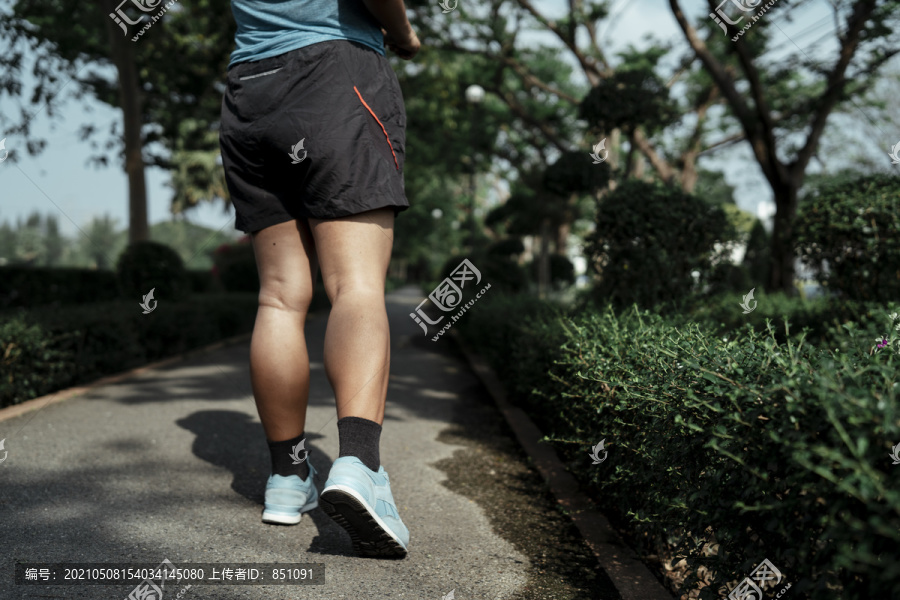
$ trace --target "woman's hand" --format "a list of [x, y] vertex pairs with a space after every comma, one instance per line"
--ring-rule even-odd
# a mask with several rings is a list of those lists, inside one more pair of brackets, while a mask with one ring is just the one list
[[421, 46], [419, 39], [413, 29], [410, 26], [407, 33], [402, 36], [397, 36], [390, 34], [382, 27], [382, 32], [384, 36], [384, 42], [387, 47], [401, 58], [405, 60], [410, 60], [417, 54]]

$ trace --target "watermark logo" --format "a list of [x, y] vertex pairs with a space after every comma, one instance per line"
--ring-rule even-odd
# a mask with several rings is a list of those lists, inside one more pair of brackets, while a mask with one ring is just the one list
[[[728, 596], [729, 600], [762, 600], [763, 596], [763, 589], [774, 587], [780, 583], [783, 577], [781, 573], [768, 559], [765, 559], [751, 572], [750, 576], [746, 578], [735, 587]], [[792, 584], [788, 584], [776, 597], [777, 598], [790, 588]]]
[[[149, 293], [143, 296], [143, 302], [139, 304], [144, 310], [143, 314], [148, 314], [154, 310], [158, 304], [153, 295], [155, 290], [153, 287]], [[149, 303], [152, 299], [153, 303], [152, 307], [150, 307]]]
[[[145, 579], [135, 587], [124, 600], [163, 600], [166, 581], [174, 578], [177, 573], [175, 565], [166, 558], [160, 565], [152, 570], [151, 577]], [[177, 598], [181, 598], [187, 590], [191, 588], [191, 585], [187, 585], [178, 593]]]
[[[300, 443], [293, 447], [291, 452], [289, 455], [293, 460], [294, 465], [303, 463], [308, 457], [309, 452], [304, 448], [305, 442], [305, 437]], [[301, 450], [305, 453], [302, 459], [299, 457], [299, 453]]]
[[[2, 440], [0, 440], [0, 450], [3, 450], [3, 456], [1, 460], [0, 458], [0, 463], [4, 462], [7, 458], [9, 452], [4, 449], [5, 438]], [[900, 447], [900, 445], [897, 446]]]
[[[888, 454], [893, 461], [892, 465], [896, 465], [900, 464], [900, 444], [898, 444], [892, 448], [892, 454]], [[2, 442], [0, 442], [0, 448], [2, 448]]]
[[170, 0], [163, 6], [161, 6], [164, 0], [124, 0], [118, 6], [114, 12], [109, 14], [110, 18], [121, 27], [125, 36], [129, 35], [127, 25], [139, 25], [143, 20], [143, 15], [138, 16], [137, 20], [131, 20], [124, 11], [123, 6], [129, 4], [144, 13], [148, 13], [156, 9], [162, 7], [156, 15], [151, 15], [150, 19], [138, 33], [133, 37], [131, 41], [135, 42], [159, 20], [178, 0]]
[[742, 16], [733, 22], [723, 10], [722, 7], [730, 1], [740, 10], [744, 12], [749, 12], [755, 9], [763, 0], [756, 0], [755, 4], [753, 0], [723, 0], [716, 9], [714, 13], [708, 14], [722, 29], [727, 37], [728, 33], [726, 22], [731, 25], [737, 25], [744, 17]]
[[[444, 318], [444, 314], [433, 321], [421, 307], [429, 300], [443, 312], [453, 311], [460, 307], [463, 297], [463, 290], [467, 283], [480, 284], [482, 277], [481, 273], [468, 259], [464, 259], [429, 295], [426, 299], [421, 302], [410, 316], [422, 329], [425, 335], [429, 335], [427, 325], [438, 325]], [[461, 307], [457, 314], [450, 316], [450, 320], [431, 340], [435, 341], [449, 329], [492, 285], [488, 285], [475, 294], [474, 298]]]
[[[307, 152], [304, 148], [303, 143], [304, 145], [305, 138], [302, 138], [296, 145], [292, 146], [291, 151], [289, 155], [293, 160], [292, 164], [298, 164], [304, 160], [307, 156]], [[301, 158], [298, 154], [299, 150], [303, 150], [303, 155]]]
[[0, 151], [2, 151], [2, 158], [0, 158], [0, 162], [4, 161], [8, 158], [9, 154], [5, 147], [5, 143], [7, 138], [3, 138], [0, 142]]
[[[739, 304], [744, 310], [744, 314], [748, 314], [753, 311], [757, 307], [758, 303], [753, 296], [755, 289], [754, 287], [748, 294], [743, 296], [743, 301]], [[753, 301], [753, 305], [752, 308], [748, 305], [750, 301]]]
[[456, 9], [458, 5], [458, 0], [454, 0], [451, 6], [450, 0], [443, 0], [438, 5], [443, 9], [442, 13], [446, 14]]
[[[608, 453], [604, 447], [605, 441], [605, 437], [601, 442], [596, 445], [592, 447], [592, 451], [590, 455], [593, 460], [593, 465], [599, 464], [606, 460]], [[603, 450], [603, 458], [599, 458], [599, 452]]]
[[892, 164], [900, 164], [900, 141], [896, 145], [891, 148], [889, 155], [892, 159]]
[[443, 596], [441, 600], [455, 600], [455, 588], [452, 590], [447, 594]]
[[142, 16], [132, 22], [123, 9], [123, 5], [131, 3], [144, 13], [154, 10], [159, 5], [162, 0], [158, 0], [152, 5], [145, 0], [124, 0], [117, 7], [115, 12], [108, 14], [122, 29], [126, 38], [128, 34], [128, 29], [126, 25], [136, 25], [141, 22]]
[[607, 160], [609, 152], [607, 150], [605, 154], [601, 159], [599, 153], [606, 150], [605, 145], [607, 138], [605, 138], [593, 147], [593, 153], [589, 154], [594, 161], [593, 164], [599, 164]]

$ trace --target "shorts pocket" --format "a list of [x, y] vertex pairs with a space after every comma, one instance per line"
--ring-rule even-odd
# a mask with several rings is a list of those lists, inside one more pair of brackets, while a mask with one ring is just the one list
[[392, 162], [398, 171], [401, 169], [389, 135], [385, 126], [370, 106], [363, 97], [356, 86], [352, 88], [369, 115], [369, 124], [370, 130], [375, 140], [376, 147], [380, 150], [382, 154]]
[[243, 76], [238, 77], [238, 81], [244, 81], [254, 79], [271, 75], [281, 71], [284, 67], [282, 66], [277, 68], [264, 71], [265, 72]]
[[290, 69], [286, 69], [287, 64], [279, 63], [262, 65], [246, 64], [236, 66], [229, 75], [227, 81], [227, 95], [235, 115], [241, 120], [249, 120], [254, 121], [267, 116], [279, 103], [289, 87], [289, 78]]

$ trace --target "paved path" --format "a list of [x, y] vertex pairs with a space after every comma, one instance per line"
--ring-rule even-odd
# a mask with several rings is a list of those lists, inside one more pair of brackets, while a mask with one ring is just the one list
[[[249, 343], [229, 346], [113, 384], [92, 389], [89, 393], [0, 423], [0, 434], [9, 453], [0, 470], [0, 599], [39, 598], [124, 599], [134, 586], [12, 586], [12, 562], [70, 562], [189, 563], [312, 562], [325, 564], [325, 584], [316, 586], [196, 586], [184, 595], [184, 599], [382, 599], [393, 598], [439, 600], [453, 589], [457, 600], [511, 598], [525, 583], [528, 560], [493, 530], [479, 506], [441, 484], [445, 477], [433, 464], [451, 457], [460, 447], [436, 441], [462, 403], [462, 393], [476, 384], [476, 377], [457, 360], [434, 350], [440, 343], [424, 342], [421, 331], [408, 315], [423, 294], [408, 287], [387, 297], [392, 333], [392, 369], [381, 452], [402, 517], [411, 531], [410, 555], [402, 562], [355, 558], [347, 534], [317, 508], [294, 527], [264, 525], [260, 520], [263, 490], [269, 470], [268, 453], [252, 397], [248, 371]], [[313, 316], [307, 327], [313, 377], [306, 436], [320, 491], [339, 449], [333, 396], [322, 366], [325, 313]]]

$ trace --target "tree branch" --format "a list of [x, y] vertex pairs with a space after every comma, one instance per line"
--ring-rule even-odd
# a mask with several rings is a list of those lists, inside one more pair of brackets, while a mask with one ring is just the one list
[[461, 52], [483, 56], [488, 59], [494, 61], [500, 61], [508, 66], [522, 79], [523, 83], [536, 87], [558, 97], [575, 105], [581, 104], [579, 99], [548, 84], [541, 80], [528, 69], [525, 65], [513, 58], [508, 56], [494, 54], [486, 50], [464, 48], [451, 41], [445, 45], [432, 47], [438, 50], [451, 50], [455, 52]]
[[853, 13], [848, 21], [848, 25], [846, 33], [840, 44], [840, 52], [839, 57], [827, 78], [827, 87], [818, 110], [815, 114], [811, 125], [810, 132], [804, 145], [799, 151], [796, 158], [790, 165], [792, 177], [802, 176], [817, 146], [827, 121], [829, 115], [843, 94], [846, 86], [845, 74], [848, 66], [857, 51], [860, 40], [860, 35], [865, 26], [866, 21], [871, 17], [876, 7], [876, 0], [860, 0], [855, 4]]
[[556, 132], [545, 123], [534, 118], [515, 98], [511, 93], [503, 91], [498, 85], [494, 85], [491, 90], [506, 103], [515, 114], [524, 122], [540, 131], [546, 139], [562, 152], [569, 151], [564, 142], [560, 140]]
[[669, 184], [675, 179], [675, 172], [669, 163], [656, 152], [643, 131], [639, 128], [632, 137], [632, 140], [637, 147], [648, 160], [653, 168], [659, 174], [663, 181]]
[[670, 7], [690, 46], [704, 65], [726, 99], [742, 126], [755, 155], [770, 182], [775, 183], [778, 174], [765, 166], [771, 164], [766, 153], [765, 141], [758, 128], [754, 125], [751, 111], [737, 89], [733, 78], [723, 66], [712, 54], [697, 32], [688, 22], [677, 0], [669, 0]]
[[[529, 0], [517, 0], [520, 6], [530, 13], [533, 17], [555, 34], [574, 55], [582, 67], [589, 82], [592, 86], [596, 86], [604, 76], [597, 65], [597, 61], [590, 57], [587, 57], [576, 45], [574, 35], [570, 41], [562, 30], [555, 23], [548, 20], [533, 6]], [[574, 20], [574, 15], [569, 16]]]

